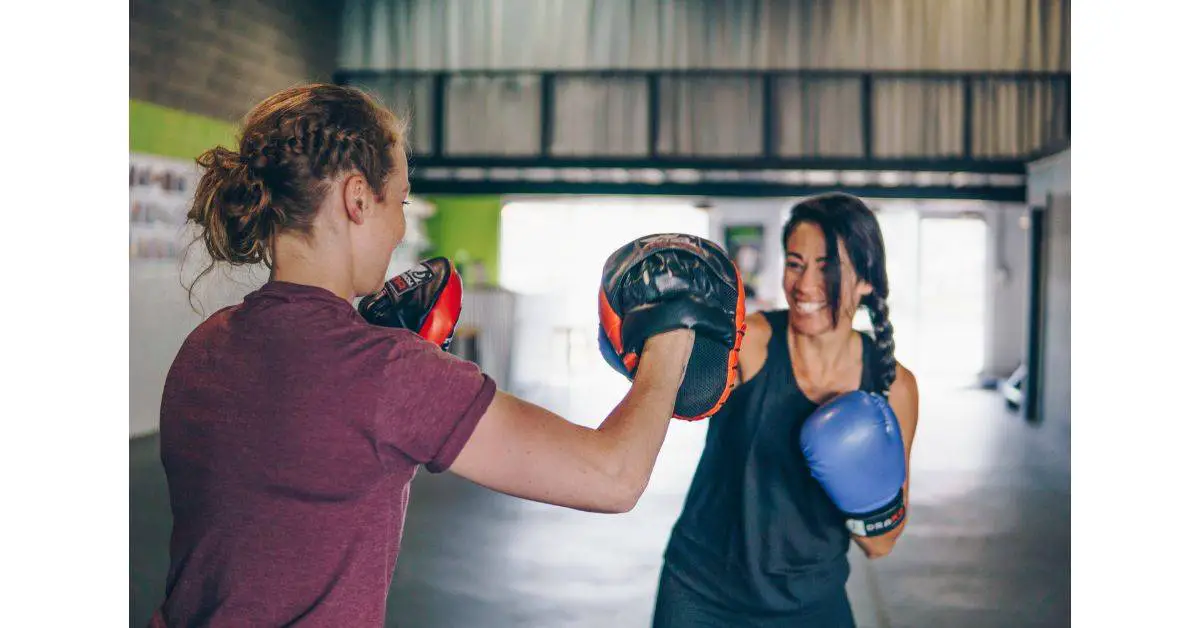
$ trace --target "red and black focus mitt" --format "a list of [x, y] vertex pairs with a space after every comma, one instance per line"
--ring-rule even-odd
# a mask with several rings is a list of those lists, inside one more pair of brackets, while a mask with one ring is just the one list
[[358, 305], [358, 312], [371, 324], [408, 329], [445, 350], [449, 348], [462, 308], [462, 285], [461, 278], [451, 262], [442, 256], [422, 262], [417, 266], [387, 281], [381, 290], [363, 298]]
[[601, 352], [612, 367], [630, 379], [634, 377], [645, 341], [651, 336], [676, 329], [691, 329], [695, 331], [694, 345], [675, 404], [674, 417], [686, 420], [699, 420], [715, 414], [725, 402], [734, 384], [738, 354], [745, 331], [745, 296], [741, 278], [733, 262], [716, 244], [699, 237], [683, 234], [657, 234], [636, 239], [614, 252], [604, 266], [599, 297], [600, 330], [599, 337]]

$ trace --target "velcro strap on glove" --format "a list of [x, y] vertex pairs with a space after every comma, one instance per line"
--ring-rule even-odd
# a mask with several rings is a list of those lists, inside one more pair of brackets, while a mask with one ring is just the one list
[[905, 520], [906, 510], [902, 489], [892, 501], [879, 509], [869, 513], [849, 515], [846, 521], [846, 526], [852, 534], [865, 537], [879, 536], [887, 533], [899, 526]]
[[720, 307], [695, 295], [689, 294], [666, 301], [640, 305], [632, 308], [624, 315], [621, 327], [622, 344], [626, 351], [640, 354], [645, 340], [654, 335], [677, 329], [690, 329], [712, 341], [731, 348], [735, 345], [737, 331], [730, 318]]

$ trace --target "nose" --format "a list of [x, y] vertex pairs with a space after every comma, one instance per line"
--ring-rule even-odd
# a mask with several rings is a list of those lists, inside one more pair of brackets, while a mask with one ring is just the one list
[[801, 295], [808, 296], [819, 296], [823, 290], [824, 286], [824, 275], [815, 263], [804, 269], [798, 282], [797, 287]]

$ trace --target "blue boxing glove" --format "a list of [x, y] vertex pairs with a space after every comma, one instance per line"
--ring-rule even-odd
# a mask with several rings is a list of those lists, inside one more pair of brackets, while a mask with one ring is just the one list
[[853, 535], [869, 537], [881, 535], [895, 529], [905, 518], [903, 487], [906, 477], [905, 449], [898, 421], [887, 401], [882, 396], [862, 391], [854, 391], [840, 395], [817, 409], [803, 424], [800, 431], [800, 446], [814, 477], [847, 519], [846, 525]]

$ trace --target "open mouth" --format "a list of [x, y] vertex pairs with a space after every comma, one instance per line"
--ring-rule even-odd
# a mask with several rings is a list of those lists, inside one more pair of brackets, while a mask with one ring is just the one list
[[814, 314], [823, 309], [827, 304], [823, 301], [810, 301], [806, 302], [796, 302], [795, 309], [802, 314]]

